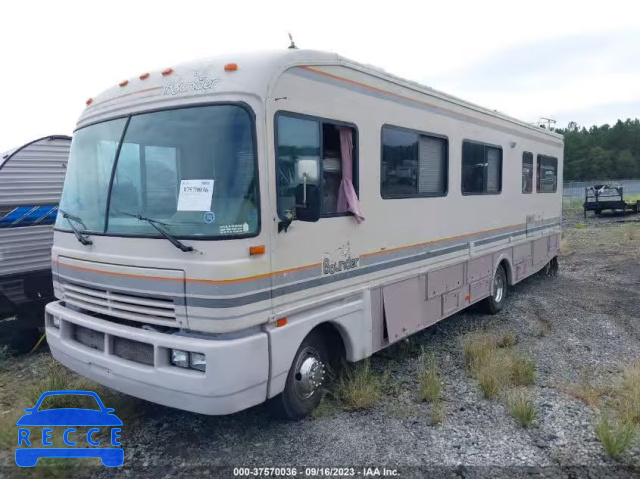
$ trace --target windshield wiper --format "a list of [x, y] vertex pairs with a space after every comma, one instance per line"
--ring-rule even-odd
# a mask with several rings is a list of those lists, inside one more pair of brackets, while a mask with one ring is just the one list
[[59, 210], [67, 221], [77, 239], [81, 244], [85, 246], [92, 245], [93, 241], [89, 239], [81, 233], [78, 229], [74, 224], [74, 221], [82, 225], [86, 230], [86, 226], [81, 218], [69, 214], [60, 208]]
[[158, 225], [166, 226], [166, 224], [156, 220], [142, 216], [141, 214], [133, 214], [121, 211], [121, 213], [139, 220], [147, 222], [155, 229], [165, 238], [173, 244], [177, 248], [184, 252], [194, 251], [193, 247], [185, 245]]

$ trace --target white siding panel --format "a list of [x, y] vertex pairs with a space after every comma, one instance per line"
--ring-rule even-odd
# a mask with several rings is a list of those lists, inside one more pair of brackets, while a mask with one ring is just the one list
[[0, 168], [0, 205], [6, 206], [11, 205], [41, 205], [58, 204], [60, 197], [65, 176], [71, 140], [57, 137], [53, 139], [46, 138], [35, 142], [16, 152], [5, 160]]
[[47, 225], [16, 228], [6, 228], [0, 229], [0, 271], [2, 276], [48, 269], [51, 267], [51, 250], [53, 242], [53, 227]]

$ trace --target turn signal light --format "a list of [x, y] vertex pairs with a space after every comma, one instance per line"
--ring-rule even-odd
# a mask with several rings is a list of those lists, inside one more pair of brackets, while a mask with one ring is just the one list
[[161, 72], [162, 76], [166, 76], [172, 74], [174, 70], [171, 68], [167, 68]]
[[249, 249], [249, 254], [252, 256], [259, 254], [264, 254], [267, 249], [262, 243], [261, 245], [255, 246], [250, 246]]
[[250, 253], [250, 255], [260, 255], [265, 253], [266, 252], [266, 248], [265, 245], [260, 245], [256, 246], [251, 246], [249, 251]]
[[276, 323], [276, 327], [280, 327], [284, 326], [288, 323], [288, 319], [286, 318], [281, 318], [277, 320], [276, 319], [275, 325]]
[[229, 63], [224, 66], [224, 70], [228, 72], [235, 71], [237, 71], [238, 67], [239, 66], [235, 63]]

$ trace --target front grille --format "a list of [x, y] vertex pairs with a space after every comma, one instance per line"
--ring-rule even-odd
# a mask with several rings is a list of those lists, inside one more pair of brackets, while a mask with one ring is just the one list
[[176, 326], [176, 316], [174, 300], [166, 298], [152, 298], [115, 292], [103, 289], [83, 286], [77, 284], [63, 283], [61, 287], [66, 302], [79, 308], [103, 315], [116, 317], [133, 321], [168, 326]]
[[81, 326], [77, 325], [73, 325], [72, 335], [73, 339], [82, 344], [89, 347], [100, 351], [104, 351], [104, 333], [97, 331]]
[[154, 365], [154, 349], [153, 345], [119, 337], [113, 337], [113, 344], [114, 348], [113, 353], [117, 356], [135, 362], [152, 366]]

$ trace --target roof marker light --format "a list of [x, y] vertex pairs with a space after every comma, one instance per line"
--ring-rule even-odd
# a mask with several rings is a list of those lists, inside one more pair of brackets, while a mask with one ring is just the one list
[[90, 98], [86, 101], [86, 105], [88, 106], [92, 104], [93, 103], [93, 99], [91, 98]]
[[238, 65], [235, 63], [229, 63], [224, 66], [224, 70], [228, 72], [235, 71], [239, 70], [238, 69]]
[[125, 87], [129, 82], [128, 80], [126, 80], [122, 81], [119, 85], [121, 87]]
[[140, 80], [147, 80], [145, 79], [149, 78], [150, 74], [148, 73], [149, 72], [145, 73], [139, 76]]
[[167, 76], [171, 74], [174, 70], [171, 68], [167, 68], [161, 72], [162, 76]]

